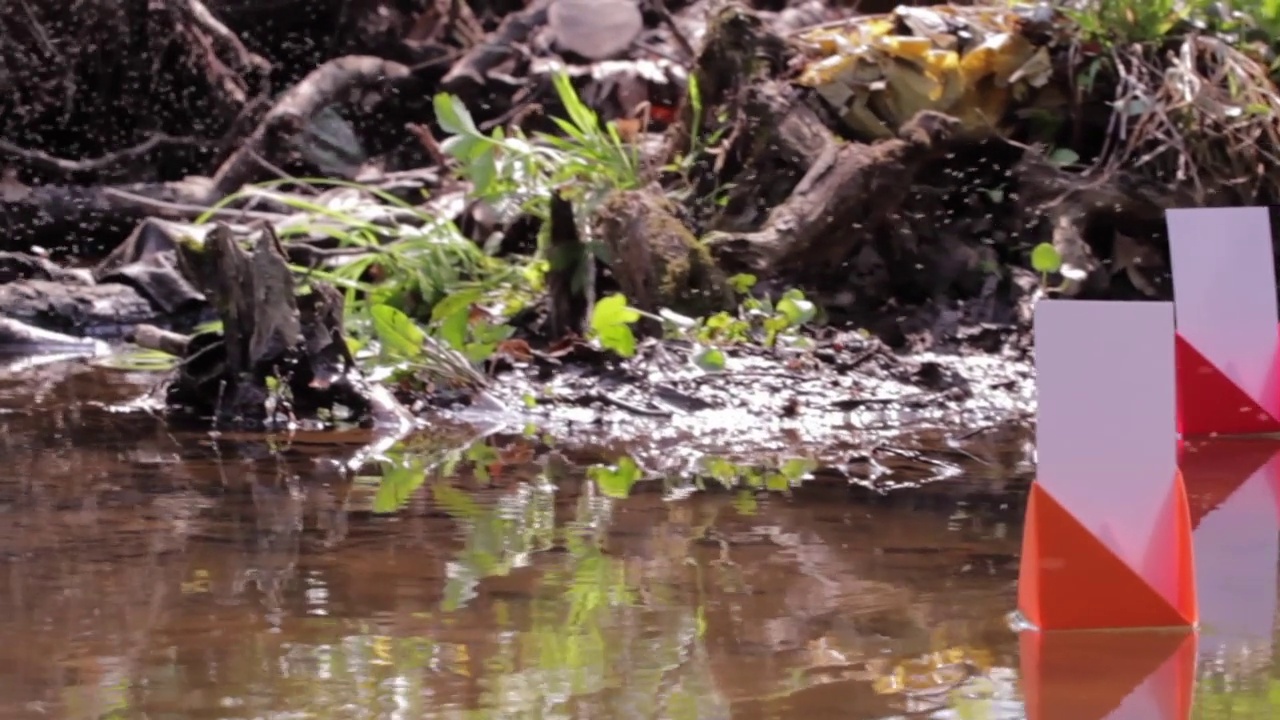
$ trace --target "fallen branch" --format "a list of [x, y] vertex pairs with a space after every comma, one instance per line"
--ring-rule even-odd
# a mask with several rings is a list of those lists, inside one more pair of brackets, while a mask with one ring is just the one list
[[256, 178], [261, 164], [258, 155], [275, 164], [284, 164], [279, 160], [296, 147], [296, 138], [315, 114], [352, 90], [384, 82], [401, 80], [410, 76], [410, 69], [401, 64], [370, 56], [347, 56], [326, 62], [285, 93], [266, 114], [253, 134], [222, 164], [213, 177], [212, 195], [220, 198], [236, 191]]
[[177, 357], [182, 357], [186, 355], [189, 342], [188, 336], [162, 329], [150, 324], [141, 324], [134, 327], [132, 331], [126, 335], [125, 340], [145, 349], [159, 351]]

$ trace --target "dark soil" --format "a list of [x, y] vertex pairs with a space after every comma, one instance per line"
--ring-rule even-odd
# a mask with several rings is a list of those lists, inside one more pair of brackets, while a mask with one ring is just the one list
[[[712, 7], [707, 2], [643, 4], [643, 23], [630, 45], [614, 57], [589, 57], [613, 39], [559, 38], [572, 25], [551, 4], [558, 1], [284, 3], [258, 7], [227, 0], [96, 0], [75, 13], [51, 4], [28, 17], [19, 4], [0, 11], [0, 209], [7, 225], [0, 303], [9, 317], [46, 329], [92, 335], [121, 335], [123, 327], [142, 323], [188, 329], [194, 320], [230, 316], [207, 299], [208, 278], [193, 278], [180, 253], [184, 224], [244, 185], [286, 174], [370, 180], [412, 199], [424, 188], [448, 195], [437, 139], [443, 137], [429, 102], [435, 91], [455, 92], [482, 126], [516, 122], [527, 130], [552, 128], [547, 116], [562, 114], [544, 67], [549, 57], [569, 62], [580, 93], [607, 120], [634, 118], [643, 108], [650, 125], [636, 135], [657, 167], [716, 132], [723, 141], [685, 177], [664, 176], [648, 187], [615, 197], [588, 219], [610, 249], [611, 260], [586, 259], [570, 207], [554, 201], [550, 240], [578, 259], [554, 270], [543, 306], [517, 319], [531, 350], [520, 357], [499, 355], [488, 368], [494, 379], [486, 398], [505, 409], [487, 411], [580, 433], [679, 438], [685, 446], [806, 451], [835, 446], [850, 436], [864, 449], [885, 435], [925, 426], [972, 429], [1027, 418], [1031, 404], [1030, 309], [1042, 280], [1029, 270], [1029, 250], [1050, 241], [1086, 279], [1064, 285], [1069, 295], [1118, 298], [1166, 297], [1163, 211], [1186, 198], [1176, 189], [1124, 173], [1086, 179], [1047, 160], [1039, 149], [996, 134], [966, 131], [954, 117], [923, 111], [894, 129], [894, 137], [863, 143], [811, 91], [792, 83], [803, 60], [788, 40], [796, 29], [851, 15], [848, 4], [763, 0]], [[742, 271], [759, 277], [758, 293], [800, 288], [822, 308], [826, 320], [804, 352], [728, 346], [724, 373], [698, 371], [690, 361], [690, 349], [674, 342], [645, 341], [638, 357], [626, 362], [565, 340], [581, 333], [591, 299], [621, 289], [636, 306], [700, 316], [733, 306], [725, 279]], [[481, 243], [497, 232], [501, 252], [528, 252], [540, 228], [527, 217], [478, 219], [482, 214], [472, 205], [448, 212]], [[251, 222], [284, 220], [268, 199], [234, 204], [218, 216], [240, 232]], [[419, 414], [493, 404], [470, 393], [406, 399]], [[305, 266], [325, 261], [332, 247], [321, 242], [280, 248], [288, 260]], [[680, 78], [697, 76], [704, 105], [699, 128]], [[436, 169], [408, 186], [393, 187], [392, 173], [421, 168]], [[62, 101], [47, 89], [69, 78], [78, 90]], [[1076, 115], [1080, 131], [1098, 132], [1089, 107]], [[298, 349], [273, 348], [271, 367]], [[283, 298], [292, 288], [267, 288], [261, 298]], [[606, 14], [612, 27], [629, 26], [623, 15]], [[585, 288], [570, 280], [581, 271], [593, 280]], [[58, 262], [28, 252], [44, 246]]]

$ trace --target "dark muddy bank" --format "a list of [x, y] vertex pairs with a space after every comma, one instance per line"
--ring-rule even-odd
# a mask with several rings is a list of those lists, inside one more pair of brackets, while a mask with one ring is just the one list
[[[1099, 131], [1080, 107], [1055, 137], [1029, 137], [1027, 126], [978, 127], [963, 108], [929, 108], [891, 116], [873, 101], [885, 130], [870, 138], [814, 76], [814, 39], [798, 31], [849, 15], [849, 10], [818, 3], [624, 6], [577, 19], [564, 0], [526, 6], [457, 2], [444, 9], [316, 6], [307, 16], [269, 21], [239, 5], [186, 1], [119, 14], [111, 34], [53, 8], [3, 23], [47, 28], [75, 59], [73, 40], [99, 47], [130, 81], [118, 97], [89, 82], [64, 111], [67, 127], [97, 126], [101, 133], [65, 134], [48, 126], [56, 107], [35, 90], [48, 80], [33, 68], [4, 79], [15, 89], [4, 126], [6, 240], [10, 243], [0, 295], [9, 317], [54, 331], [129, 337], [140, 322], [188, 333], [200, 320], [223, 319], [223, 333], [160, 343], [192, 358], [175, 377], [169, 404], [201, 414], [258, 419], [272, 380], [283, 380], [294, 395], [290, 418], [305, 420], [338, 401], [375, 422], [400, 415], [363, 410], [378, 406], [333, 335], [346, 333], [329, 300], [271, 315], [264, 310], [321, 281], [282, 268], [332, 269], [350, 258], [334, 239], [339, 228], [282, 201], [286, 195], [336, 207], [339, 200], [296, 183], [242, 197], [212, 215], [241, 243], [262, 227], [282, 238], [275, 259], [257, 270], [240, 260], [227, 284], [183, 256], [184, 243], [209, 242], [210, 226], [188, 223], [250, 182], [316, 174], [365, 182], [419, 203], [422, 189], [435, 193], [421, 213], [456, 223], [466, 237], [505, 259], [524, 258], [543, 239], [572, 260], [557, 259], [536, 302], [508, 320], [526, 346], [505, 346], [484, 365], [491, 378], [433, 397], [415, 387], [400, 398], [419, 417], [456, 402], [475, 405], [478, 385], [506, 418], [533, 420], [581, 437], [652, 436], [676, 446], [807, 451], [835, 445], [878, 446], [892, 433], [936, 428], [954, 440], [1029, 414], [1028, 321], [1042, 282], [1029, 268], [1029, 250], [1050, 241], [1074, 271], [1066, 290], [1086, 296], [1160, 296], [1161, 211], [1184, 197], [1125, 172], [1090, 178], [1047, 157], [1043, 144]], [[439, 143], [461, 140], [433, 97], [442, 91], [470, 110], [475, 128], [555, 129], [547, 117], [571, 111], [556, 90], [550, 60], [563, 60], [574, 91], [637, 150], [646, 182], [611, 188], [598, 206], [567, 194], [575, 182], [549, 187], [549, 215], [481, 196], [478, 172]], [[585, 318], [594, 301], [614, 291], [648, 314], [669, 308], [699, 319], [734, 306], [727, 279], [744, 271], [756, 276], [761, 297], [800, 287], [824, 313], [824, 327], [807, 329], [810, 350], [766, 352], [747, 345], [727, 348], [722, 373], [692, 370], [690, 346], [668, 340], [627, 361], [566, 338], [589, 334]], [[1053, 59], [1008, 113], [1050, 108], [1074, 46], [1066, 18], [1009, 11], [997, 19], [1017, 32], [1022, 52]], [[366, 195], [358, 201], [384, 229], [423, 221]], [[48, 48], [15, 31], [2, 48], [9, 55], [38, 59]], [[942, 7], [946, 22], [991, 34], [983, 15]], [[883, 17], [901, 37], [920, 39], [919, 13]], [[439, 297], [402, 296], [401, 308], [425, 323]], [[189, 91], [146, 124], [136, 114], [179, 86]], [[33, 243], [49, 248], [58, 263], [25, 252]], [[609, 257], [587, 250], [593, 236]], [[392, 283], [386, 272], [361, 281]], [[160, 68], [143, 83], [142, 68]]]

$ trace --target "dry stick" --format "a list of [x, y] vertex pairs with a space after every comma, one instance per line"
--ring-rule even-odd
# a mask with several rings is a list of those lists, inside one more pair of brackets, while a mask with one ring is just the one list
[[[689, 59], [697, 58], [698, 54], [692, 44], [679, 27], [676, 20], [666, 5], [666, 0], [653, 0], [650, 6], [659, 16], [662, 22], [668, 26], [676, 43]], [[668, 59], [677, 60], [675, 58]]]
[[166, 330], [147, 324], [139, 324], [134, 327], [129, 340], [141, 348], [159, 351], [178, 358], [183, 358], [186, 354], [189, 342], [188, 336]]
[[293, 135], [298, 133], [312, 116], [354, 88], [407, 78], [410, 74], [409, 67], [376, 57], [352, 55], [326, 62], [285, 93], [266, 114], [259, 126], [245, 142], [216, 172], [213, 179], [213, 195], [221, 197], [236, 191], [253, 181], [259, 167], [257, 156], [271, 158], [282, 151]]
[[249, 51], [235, 33], [214, 16], [200, 0], [179, 0], [179, 5], [194, 24], [207, 33], [224, 49], [238, 61], [238, 70], [254, 69], [260, 71], [270, 70], [270, 64], [263, 58]]
[[489, 40], [480, 42], [459, 59], [440, 82], [445, 89], [455, 90], [465, 79], [478, 85], [483, 84], [488, 71], [505, 61], [514, 51], [514, 46], [524, 41], [538, 28], [547, 23], [549, 0], [533, 0], [525, 10], [507, 16]]
[[165, 219], [189, 221], [207, 213], [212, 218], [225, 218], [235, 220], [254, 219], [280, 222], [289, 218], [279, 213], [231, 208], [209, 209], [213, 202], [205, 202], [208, 198], [201, 198], [201, 202], [195, 204], [168, 201], [136, 194], [119, 188], [105, 187], [100, 190], [102, 195], [142, 209], [152, 215]]
[[96, 172], [124, 162], [136, 159], [162, 146], [200, 146], [211, 145], [214, 141], [191, 138], [175, 137], [164, 134], [156, 134], [136, 146], [105, 154], [96, 158], [84, 160], [71, 160], [55, 156], [39, 150], [26, 149], [0, 138], [0, 154], [20, 159], [30, 166], [49, 172], [67, 174], [81, 172]]

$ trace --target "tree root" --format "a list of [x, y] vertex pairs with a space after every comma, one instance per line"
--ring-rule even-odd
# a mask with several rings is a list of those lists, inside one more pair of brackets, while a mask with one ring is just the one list
[[[794, 275], [842, 267], [862, 242], [880, 236], [900, 209], [922, 165], [947, 153], [960, 122], [951, 117], [924, 110], [902, 128], [898, 139], [867, 145], [849, 143], [838, 146], [830, 133], [822, 151], [787, 199], [771, 211], [763, 228], [751, 233], [715, 233], [706, 240], [723, 266], [733, 271], [750, 272], [762, 278]], [[808, 133], [821, 138], [822, 132], [812, 128]]]
[[[189, 249], [181, 255], [191, 280], [212, 300], [222, 324], [222, 331], [198, 333], [181, 344], [183, 361], [165, 397], [170, 409], [182, 409], [225, 423], [255, 426], [274, 419], [316, 419], [326, 414], [332, 420], [339, 405], [347, 408], [349, 421], [365, 424], [379, 422], [380, 406], [354, 365], [343, 334], [343, 295], [324, 283], [312, 282], [308, 293], [297, 295], [283, 249], [269, 225], [263, 222], [252, 252], [243, 251], [226, 225], [215, 226], [202, 250]], [[156, 347], [179, 347], [180, 340], [143, 329], [134, 331], [135, 337]]]

